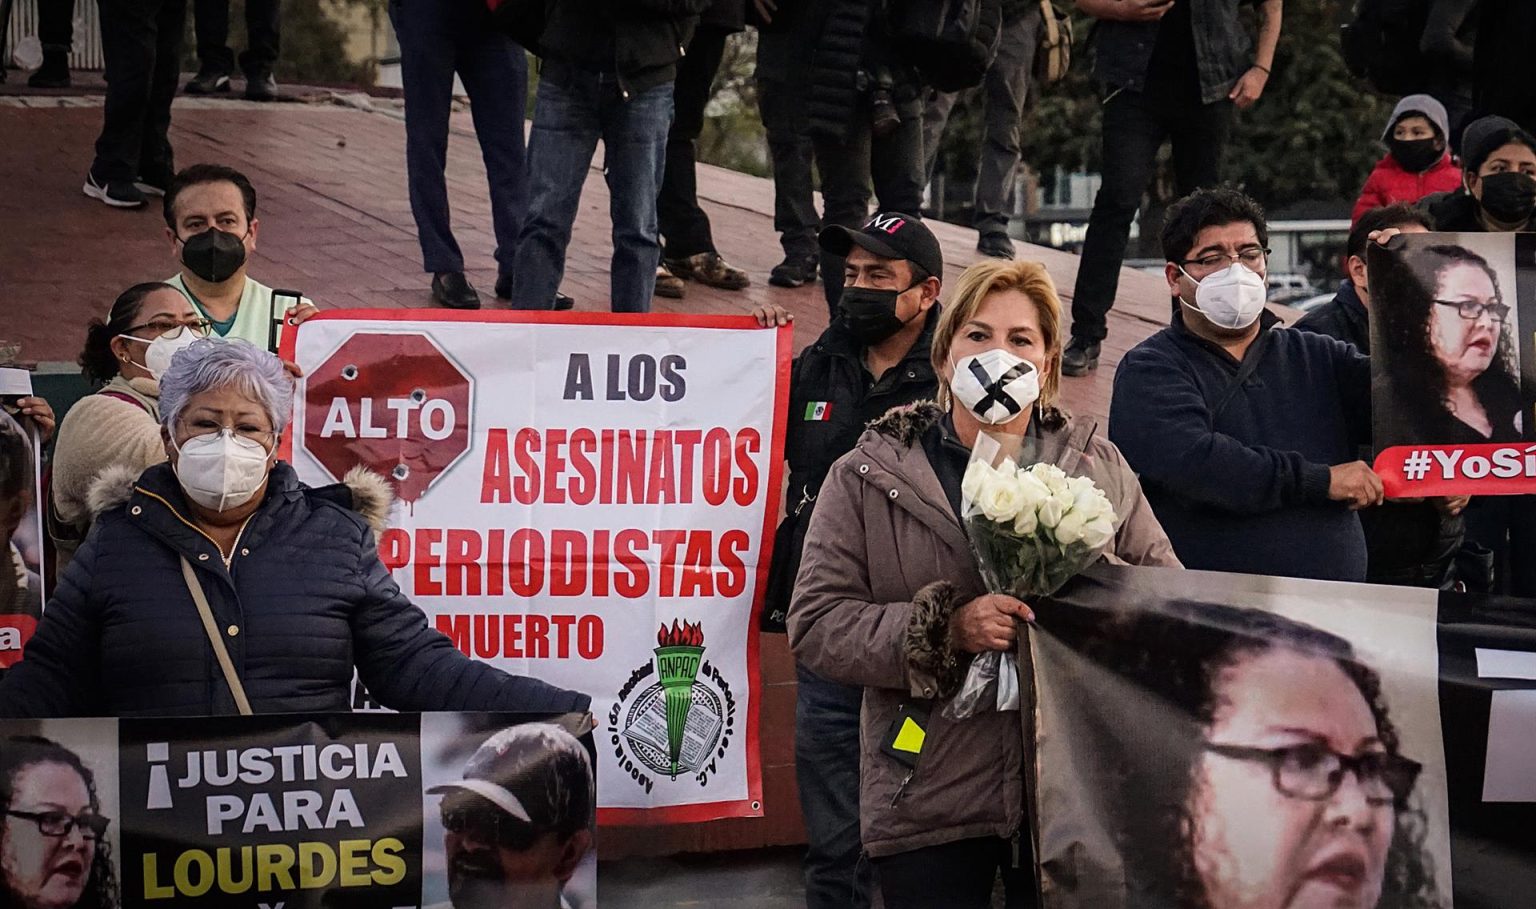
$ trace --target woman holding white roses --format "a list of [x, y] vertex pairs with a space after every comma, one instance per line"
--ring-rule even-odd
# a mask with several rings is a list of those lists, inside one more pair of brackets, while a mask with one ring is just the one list
[[[1013, 907], [1035, 904], [1033, 865], [1025, 820], [1024, 735], [1019, 712], [990, 712], [960, 720], [945, 718], [941, 709], [958, 688], [975, 653], [1014, 650], [1018, 622], [1034, 618], [1028, 605], [1012, 597], [986, 593], [961, 518], [962, 483], [972, 448], [981, 432], [1025, 437], [1031, 451], [1078, 477], [1079, 493], [1089, 481], [1108, 496], [1119, 525], [1089, 514], [1066, 532], [1094, 542], [1107, 533], [1106, 561], [1178, 567], [1171, 545], [1143, 497], [1136, 477], [1093, 420], [1074, 422], [1056, 407], [1062, 350], [1061, 305], [1050, 277], [1038, 263], [989, 260], [967, 269], [935, 329], [932, 360], [941, 379], [939, 400], [895, 409], [870, 425], [856, 448], [835, 465], [823, 486], [807, 537], [788, 622], [795, 656], [814, 672], [834, 681], [865, 686], [861, 728], [861, 832], [888, 907], [988, 907], [995, 880], [1001, 873]], [[1022, 483], [969, 490], [983, 508], [1013, 514], [1030, 491]], [[925, 730], [915, 755], [909, 717]]]

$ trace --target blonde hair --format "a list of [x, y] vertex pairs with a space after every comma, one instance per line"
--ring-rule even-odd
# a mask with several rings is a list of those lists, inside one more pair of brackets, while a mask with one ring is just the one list
[[[1039, 404], [1043, 411], [1053, 408], [1059, 392], [1062, 346], [1062, 306], [1053, 281], [1042, 263], [1025, 261], [989, 259], [968, 267], [959, 278], [955, 292], [941, 313], [932, 339], [931, 360], [935, 371], [941, 375], [950, 357], [950, 348], [961, 326], [971, 320], [990, 294], [1011, 290], [1020, 291], [1035, 305], [1047, 358], [1042, 374]], [[947, 383], [940, 382], [938, 402], [947, 409], [950, 405], [950, 395]]]

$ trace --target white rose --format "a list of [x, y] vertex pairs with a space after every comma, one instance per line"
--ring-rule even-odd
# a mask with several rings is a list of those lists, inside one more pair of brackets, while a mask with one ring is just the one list
[[1038, 519], [1040, 524], [1048, 529], [1055, 529], [1067, 512], [1067, 507], [1060, 498], [1053, 495], [1045, 499], [1038, 507]]
[[1013, 521], [1023, 507], [1023, 494], [1018, 484], [1012, 477], [994, 474], [982, 485], [976, 503], [987, 518], [1001, 523]]
[[1062, 517], [1055, 527], [1054, 532], [1055, 539], [1060, 545], [1065, 547], [1082, 540], [1087, 522], [1075, 509]]
[[1092, 549], [1098, 549], [1108, 544], [1114, 536], [1115, 529], [1111, 519], [1099, 518], [1088, 523], [1082, 530], [1082, 542]]
[[1029, 536], [1034, 534], [1040, 525], [1035, 505], [1025, 504], [1018, 513], [1013, 525], [1014, 533], [1020, 536]]
[[970, 462], [963, 477], [961, 487], [963, 501], [967, 503], [973, 503], [978, 500], [983, 489], [994, 473], [993, 469], [986, 462], [977, 460]]
[[1027, 507], [1032, 510], [1037, 509], [1041, 502], [1052, 495], [1051, 491], [1039, 477], [1028, 471], [1016, 475]]
[[1041, 479], [1054, 494], [1067, 494], [1069, 490], [1069, 479], [1066, 474], [1054, 465], [1045, 465], [1040, 474]]
[[1112, 512], [1106, 496], [1095, 487], [1088, 490], [1078, 492], [1073, 503], [1073, 511], [1082, 513], [1085, 519], [1090, 521]]
[[1086, 476], [1071, 477], [1068, 481], [1068, 487], [1075, 496], [1081, 496], [1084, 492], [1097, 490], [1097, 487], [1091, 478]]

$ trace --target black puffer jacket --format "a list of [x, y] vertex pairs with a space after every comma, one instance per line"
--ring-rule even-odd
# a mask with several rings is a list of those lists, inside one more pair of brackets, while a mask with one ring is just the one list
[[127, 471], [105, 473], [91, 494], [97, 508], [120, 502], [97, 517], [91, 533], [65, 573], [23, 658], [0, 682], [0, 716], [196, 716], [234, 714], [236, 709], [181, 573], [179, 555], [194, 566], [255, 713], [348, 712], [353, 666], [371, 693], [384, 705], [401, 710], [494, 710], [553, 713], [587, 710], [588, 696], [500, 672], [462, 655], [399, 590], [377, 555], [373, 529], [351, 506], [355, 504], [382, 523], [390, 497], [381, 479], [358, 470], [348, 477], [350, 487], [303, 487], [292, 468], [280, 462], [272, 473], [265, 501], [246, 526], [228, 571], [214, 542], [195, 529], [173, 471], [164, 464], [150, 468], [135, 481]]
[[548, 7], [548, 21], [538, 44], [547, 60], [616, 73], [626, 98], [675, 79], [676, 65], [691, 40], [701, 13], [710, 6], [713, 0], [559, 0]]

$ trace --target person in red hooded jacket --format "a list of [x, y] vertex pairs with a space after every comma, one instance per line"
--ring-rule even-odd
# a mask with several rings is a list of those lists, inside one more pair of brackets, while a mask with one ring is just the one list
[[1371, 209], [1399, 202], [1415, 202], [1432, 193], [1454, 191], [1460, 184], [1460, 173], [1447, 150], [1447, 117], [1443, 104], [1428, 95], [1407, 95], [1397, 104], [1381, 137], [1389, 152], [1376, 165], [1369, 176], [1353, 209], [1352, 222]]

